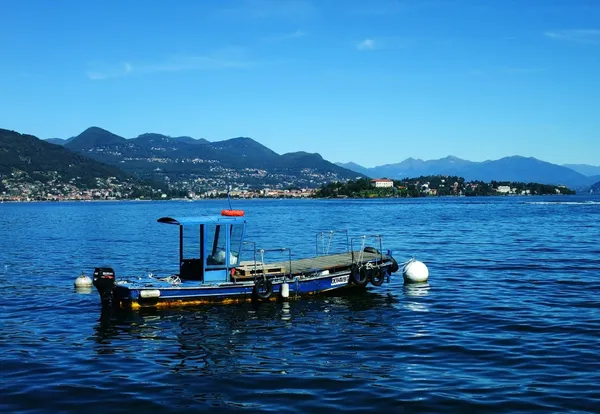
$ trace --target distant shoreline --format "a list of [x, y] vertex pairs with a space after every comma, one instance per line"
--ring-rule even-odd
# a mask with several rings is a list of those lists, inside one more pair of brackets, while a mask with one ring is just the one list
[[[167, 202], [171, 201], [188, 202], [198, 202], [216, 200], [224, 201], [228, 199], [225, 197], [216, 197], [214, 198], [192, 199], [179, 198], [159, 199], [126, 199], [104, 200], [80, 200], [76, 199], [54, 200], [0, 200], [0, 203], [63, 203], [67, 202], [88, 203], [126, 202]], [[303, 197], [265, 197], [243, 198], [233, 198], [232, 196], [231, 200], [239, 201], [260, 200], [308, 200], [323, 199], [325, 198]]]
[[[595, 193], [589, 194], [580, 193], [578, 194], [525, 194], [518, 195], [512, 194], [508, 195], [490, 195], [462, 196], [447, 195], [437, 196], [413, 197], [315, 197], [265, 197], [243, 198], [230, 198], [236, 202], [243, 201], [268, 200], [362, 200], [421, 200], [444, 199], [465, 199], [488, 198], [492, 197], [499, 198], [515, 198], [520, 197], [524, 198], [539, 197], [600, 197], [600, 194]], [[228, 198], [214, 198], [194, 199], [172, 198], [170, 199], [130, 199], [108, 200], [79, 200], [75, 199], [63, 200], [32, 200], [28, 201], [22, 200], [0, 200], [0, 204], [20, 204], [43, 203], [137, 203], [141, 202], [145, 203], [150, 202], [192, 202], [215, 201], [224, 201]]]

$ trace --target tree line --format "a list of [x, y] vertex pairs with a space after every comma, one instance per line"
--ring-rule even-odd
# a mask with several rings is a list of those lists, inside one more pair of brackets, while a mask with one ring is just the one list
[[[492, 181], [488, 183], [479, 180], [467, 181], [462, 177], [437, 175], [435, 176], [422, 176], [415, 178], [407, 178], [400, 180], [393, 180], [393, 187], [374, 187], [371, 180], [367, 178], [362, 178], [345, 182], [333, 182], [322, 185], [314, 195], [318, 198], [371, 198], [404, 197], [451, 196], [489, 196], [506, 194], [517, 195], [523, 195], [527, 194], [534, 195], [575, 194], [575, 191], [563, 186], [559, 186], [536, 183], [529, 183], [498, 181]], [[510, 188], [509, 193], [498, 192], [498, 188], [503, 186]]]

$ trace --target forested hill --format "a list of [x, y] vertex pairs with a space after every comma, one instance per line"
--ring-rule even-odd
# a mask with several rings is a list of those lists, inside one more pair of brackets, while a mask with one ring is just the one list
[[90, 185], [94, 183], [96, 178], [115, 177], [119, 179], [126, 179], [131, 176], [116, 167], [104, 164], [69, 150], [62, 146], [49, 143], [31, 135], [23, 134], [10, 130], [0, 129], [0, 175], [10, 174], [15, 170], [21, 171], [29, 175], [34, 180], [45, 182], [57, 174], [65, 181], [76, 179], [79, 183]]
[[187, 137], [175, 137], [154, 133], [145, 133], [135, 138], [127, 139], [99, 127], [90, 127], [69, 141], [62, 141], [67, 149], [82, 153], [101, 162], [118, 166], [124, 170], [145, 178], [166, 179], [172, 183], [211, 179], [223, 184], [229, 180], [234, 179], [234, 184], [243, 185], [264, 185], [305, 186], [314, 187], [326, 182], [355, 178], [361, 175], [323, 159], [320, 155], [301, 152], [290, 153], [281, 155], [249, 137], [239, 137], [215, 142]]

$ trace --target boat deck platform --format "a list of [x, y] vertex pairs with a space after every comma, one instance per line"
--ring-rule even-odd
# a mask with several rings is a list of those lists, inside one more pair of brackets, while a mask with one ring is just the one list
[[[318, 256], [302, 259], [291, 260], [291, 270], [289, 260], [267, 263], [266, 264], [250, 262], [244, 262], [237, 268], [233, 277], [235, 279], [248, 279], [263, 275], [263, 271], [268, 276], [273, 276], [285, 274], [292, 275], [310, 274], [321, 271], [328, 270], [332, 272], [339, 271], [350, 266], [361, 258], [361, 262], [366, 262], [380, 259], [381, 255], [376, 253], [366, 252], [362, 252], [362, 259], [360, 251], [354, 251], [354, 261], [351, 252]], [[390, 259], [384, 253], [383, 260]]]

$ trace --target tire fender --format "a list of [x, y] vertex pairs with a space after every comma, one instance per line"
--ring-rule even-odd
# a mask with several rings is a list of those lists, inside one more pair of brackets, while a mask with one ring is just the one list
[[382, 268], [377, 269], [373, 269], [372, 273], [371, 271], [370, 281], [373, 286], [377, 286], [377, 287], [382, 285], [385, 279], [386, 275], [386, 269], [382, 267]]
[[253, 297], [258, 300], [267, 301], [269, 300], [273, 292], [273, 286], [270, 280], [266, 279], [259, 279], [255, 284], [253, 290]]
[[363, 286], [367, 284], [369, 280], [369, 273], [365, 266], [359, 269], [358, 266], [354, 265], [351, 270], [350, 277], [353, 283], [354, 283], [359, 286]]
[[392, 260], [392, 264], [389, 269], [390, 273], [394, 273], [398, 271], [399, 270], [399, 266], [396, 260], [392, 257], [391, 260]]

